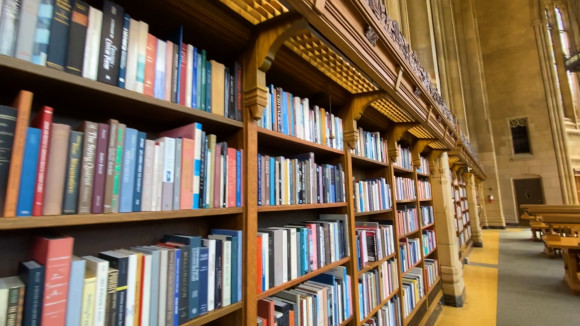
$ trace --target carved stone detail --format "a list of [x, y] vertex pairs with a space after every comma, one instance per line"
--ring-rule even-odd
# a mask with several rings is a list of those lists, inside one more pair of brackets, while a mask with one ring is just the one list
[[367, 25], [367, 30], [365, 31], [365, 35], [368, 41], [374, 46], [376, 46], [377, 42], [379, 37], [375, 30], [369, 25], [368, 27]]

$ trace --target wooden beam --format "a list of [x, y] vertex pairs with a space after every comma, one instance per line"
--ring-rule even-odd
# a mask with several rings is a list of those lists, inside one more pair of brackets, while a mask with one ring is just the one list
[[396, 162], [397, 158], [399, 155], [397, 147], [397, 143], [402, 137], [407, 130], [418, 125], [418, 123], [400, 123], [402, 124], [397, 124], [389, 131], [387, 139], [388, 154], [392, 162]]
[[386, 97], [388, 95], [381, 91], [364, 93], [353, 95], [347, 107], [345, 118], [343, 120], [343, 140], [347, 143], [349, 148], [354, 149], [355, 145], [358, 140], [358, 134], [357, 121], [361, 118], [364, 111], [368, 106], [378, 99]]

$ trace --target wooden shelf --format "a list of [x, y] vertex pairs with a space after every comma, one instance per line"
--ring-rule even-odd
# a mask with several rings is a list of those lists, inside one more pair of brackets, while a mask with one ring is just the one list
[[381, 168], [388, 167], [388, 163], [386, 163], [371, 159], [361, 156], [352, 154], [351, 156], [353, 165], [361, 167], [372, 167]]
[[375, 215], [392, 212], [392, 209], [387, 209], [385, 210], [372, 211], [366, 212], [359, 212], [355, 213], [355, 216], [358, 217], [362, 216]]
[[424, 295], [417, 303], [414, 308], [408, 316], [404, 318], [403, 323], [404, 326], [409, 324], [409, 323], [414, 316], [417, 312], [419, 307], [424, 303], [427, 298], [427, 295]]
[[427, 254], [423, 256], [425, 258], [429, 256], [435, 252], [437, 251], [437, 247], [436, 247], [431, 251], [427, 253]]
[[192, 218], [211, 216], [235, 214], [241, 214], [243, 210], [240, 206], [233, 208], [220, 208], [187, 210], [164, 211], [146, 212], [118, 213], [104, 214], [61, 215], [49, 216], [40, 216], [0, 218], [0, 230], [11, 230], [56, 227], [82, 225], [105, 224], [165, 220], [173, 219]]
[[339, 203], [315, 204], [310, 204], [288, 205], [282, 205], [262, 206], [258, 206], [257, 211], [260, 212], [288, 211], [297, 210], [321, 209], [330, 208], [344, 207], [347, 205], [344, 201]]
[[260, 300], [284, 290], [292, 287], [309, 280], [313, 277], [323, 273], [346, 263], [350, 260], [350, 257], [345, 257], [345, 258], [325, 266], [307, 274], [274, 287], [267, 290], [257, 295], [257, 300]]
[[275, 148], [279, 148], [285, 145], [291, 145], [291, 148], [285, 146], [283, 150], [291, 150], [296, 153], [309, 152], [313, 152], [316, 154], [329, 155], [344, 155], [344, 151], [311, 142], [292, 136], [286, 135], [280, 132], [269, 130], [261, 127], [257, 127], [259, 144], [267, 144]]
[[397, 166], [393, 164], [393, 166], [395, 174], [398, 173], [403, 173], [407, 174], [409, 173], [413, 173], [413, 169], [408, 169], [401, 167]]
[[428, 202], [434, 200], [431, 198], [426, 199], [428, 198], [426, 198], [424, 199], [419, 199], [420, 202]]
[[221, 317], [231, 313], [243, 307], [243, 302], [241, 301], [230, 305], [210, 312], [204, 315], [198, 317], [185, 323], [179, 326], [195, 326], [204, 325], [209, 323]]
[[349, 324], [350, 324], [350, 323], [353, 319], [354, 313], [351, 313], [351, 316], [341, 323], [340, 326], [345, 326]]
[[415, 199], [411, 199], [413, 200], [397, 200], [396, 202], [397, 204], [401, 204], [416, 203], [417, 200]]
[[401, 278], [402, 278], [406, 275], [414, 268], [418, 266], [423, 260], [424, 259], [420, 259], [418, 262], [411, 266], [403, 273], [402, 272]]
[[386, 299], [382, 301], [361, 321], [360, 320], [360, 324], [364, 324], [366, 322], [371, 318], [386, 304], [387, 304], [389, 300], [395, 296], [399, 291], [399, 289], [394, 290]]
[[429, 224], [421, 227], [423, 228], [421, 229], [426, 229], [435, 225], [435, 222]]
[[381, 259], [381, 260], [374, 262], [368, 263], [360, 270], [358, 272], [359, 275], [377, 267], [384, 262], [387, 261], [396, 256], [396, 253], [394, 253], [390, 255]]
[[420, 232], [421, 230], [422, 229], [418, 229], [413, 231], [412, 231], [402, 235], [398, 237], [400, 239], [408, 237], [415, 234], [416, 233]]
[[420, 177], [426, 177], [426, 178], [430, 177], [430, 174], [428, 174], [422, 173], [417, 171], [417, 175]]
[[441, 277], [440, 274], [430, 287], [426, 294], [427, 298], [428, 297], [430, 293], [431, 293], [434, 288], [436, 288], [437, 283], [441, 280]]

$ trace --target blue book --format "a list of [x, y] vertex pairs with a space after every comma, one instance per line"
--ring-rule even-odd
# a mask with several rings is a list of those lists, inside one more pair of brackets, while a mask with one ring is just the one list
[[141, 212], [142, 202], [143, 181], [144, 173], [144, 162], [146, 134], [146, 132], [138, 132], [137, 137], [136, 156], [135, 163], [135, 178], [134, 187], [133, 204], [132, 211], [137, 212]]
[[32, 62], [36, 64], [44, 66], [46, 64], [50, 34], [50, 30], [54, 8], [54, 0], [41, 0], [38, 9], [38, 15], [34, 39], [32, 57]]
[[206, 112], [212, 112], [211, 103], [211, 75], [212, 77], [211, 63], [208, 61], [206, 61], [206, 77], [205, 81], [206, 85], [205, 84], [206, 99], [205, 97], [206, 105]]
[[309, 250], [308, 243], [309, 245], [308, 233], [308, 229], [303, 227], [300, 229], [301, 239], [301, 269], [302, 275], [304, 275], [308, 273], [309, 265]]
[[208, 280], [209, 248], [207, 247], [200, 247], [199, 260], [199, 294], [199, 313], [200, 315], [204, 314], [208, 312]]
[[[359, 297], [359, 307], [364, 307], [363, 302], [363, 288], [362, 284], [359, 283], [358, 285]], [[364, 315], [364, 309], [360, 309], [359, 319], [362, 320], [365, 318]]]
[[242, 175], [242, 159], [243, 159], [241, 150], [237, 150], [236, 153], [236, 207], [241, 207], [242, 205], [242, 179], [241, 181]]
[[295, 118], [296, 108], [293, 107], [293, 96], [291, 93], [289, 96], [288, 111], [290, 118], [290, 135], [295, 136]]
[[258, 154], [258, 158], [257, 162], [258, 166], [258, 191], [257, 189], [258, 194], [257, 199], [258, 197], [258, 206], [262, 206], [262, 199], [261, 201], [262, 195], [262, 177], [261, 179], [262, 171], [262, 158], [261, 154]]
[[192, 76], [192, 86], [191, 107], [198, 109], [200, 108], [197, 106], [198, 100], [197, 102], [198, 92], [197, 86], [198, 82], [198, 77], [197, 73], [198, 67], [198, 53], [197, 48], [193, 47], [193, 60], [192, 65], [193, 69]]
[[197, 109], [204, 110], [204, 105], [202, 104], [203, 92], [202, 93], [203, 85], [203, 81], [206, 77], [202, 77], [202, 72], [204, 71], [202, 65], [202, 55], [203, 51], [202, 49], [201, 53], [196, 53], [195, 60], [196, 85], [195, 83], [196, 91], [196, 106], [195, 106]]
[[81, 313], [83, 297], [83, 291], [78, 290], [84, 288], [84, 282], [86, 261], [77, 257], [73, 257], [71, 264], [67, 302], [66, 317], [66, 325], [81, 325]]
[[[174, 69], [173, 73], [172, 92], [172, 101], [175, 103], [179, 103], [179, 97], [181, 86], [185, 87], [185, 85], [180, 85], [181, 75], [182, 71], [181, 66], [182, 58], [181, 60], [182, 53], [181, 49], [183, 44], [183, 26], [179, 26], [177, 30], [175, 31], [170, 39], [174, 44], [174, 50], [176, 47], [177, 58]], [[168, 72], [165, 73], [168, 74]]]
[[198, 70], [200, 70], [200, 88], [198, 94], [200, 98], [200, 108], [204, 111], [208, 111], [207, 106], [207, 93], [206, 89], [209, 82], [211, 82], [207, 80], [207, 71], [206, 73], [208, 63], [207, 60], [207, 54], [205, 49], [202, 49], [201, 52], [200, 59], [198, 67]]
[[196, 317], [200, 314], [199, 299], [199, 288], [202, 283], [200, 283], [200, 267], [199, 265], [200, 261], [201, 237], [196, 236], [174, 235], [164, 235], [163, 240], [165, 242], [172, 242], [181, 243], [189, 246], [190, 254], [189, 279], [189, 283], [188, 287], [189, 291], [189, 319], [192, 319]]
[[270, 205], [276, 205], [275, 186], [276, 179], [275, 178], [275, 168], [276, 162], [274, 157], [270, 157]]
[[20, 181], [20, 185], [17, 206], [17, 216], [31, 216], [35, 191], [39, 150], [41, 132], [40, 129], [28, 127], [26, 137]]
[[181, 258], [181, 249], [175, 247], [175, 278], [174, 295], [173, 322], [173, 326], [179, 326], [179, 302], [180, 298], [179, 294], [180, 284], [180, 280]]
[[242, 239], [242, 230], [211, 229], [210, 234], [222, 235], [231, 236], [231, 249], [232, 253], [231, 260], [231, 279], [232, 283], [231, 288], [231, 302], [233, 303], [241, 301], [242, 297], [242, 250], [243, 246]]
[[119, 207], [119, 213], [128, 212], [132, 212], [133, 206], [135, 175], [135, 167], [137, 146], [138, 134], [137, 130], [130, 128], [126, 128], [126, 132], [125, 141], [123, 149], [123, 163], [121, 175], [121, 185]]
[[126, 78], [127, 54], [129, 42], [129, 35], [130, 21], [131, 19], [129, 14], [125, 13], [124, 15], [123, 24], [121, 44], [121, 50], [119, 66], [118, 87], [125, 89]]
[[287, 96], [287, 92], [283, 91], [281, 93], [281, 97], [282, 117], [282, 122], [283, 126], [282, 132], [286, 135], [290, 134], [289, 133], [289, 129], [288, 122], [289, 124], [288, 115], [288, 110], [286, 98]]
[[45, 267], [39, 264], [35, 261], [31, 260], [26, 262], [21, 262], [19, 266], [19, 276], [25, 285], [25, 289], [23, 313], [22, 326], [41, 326], [41, 315], [43, 302], [43, 298], [45, 275]]
[[275, 111], [276, 103], [275, 88], [273, 84], [271, 84], [270, 87], [270, 97], [271, 95], [270, 104], [271, 104], [269, 110], [270, 108], [269, 115], [270, 121], [267, 122], [269, 126], [267, 129], [271, 130], [275, 130], [274, 128], [276, 116]]

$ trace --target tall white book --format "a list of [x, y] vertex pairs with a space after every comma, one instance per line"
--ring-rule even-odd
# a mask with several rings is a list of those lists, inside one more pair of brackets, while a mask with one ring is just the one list
[[40, 0], [22, 0], [21, 9], [18, 32], [15, 56], [20, 59], [28, 61], [32, 61], [32, 52], [37, 23], [38, 11]]
[[116, 252], [128, 258], [127, 288], [126, 302], [125, 311], [125, 325], [133, 325], [134, 321], [136, 317], [134, 314], [136, 310], [136, 293], [137, 263], [137, 255], [131, 251], [120, 249], [121, 250], [116, 250]]
[[208, 312], [215, 310], [215, 280], [216, 274], [215, 276], [216, 266], [216, 239], [202, 239], [202, 245], [208, 248], [208, 285], [207, 283], [208, 291], [207, 290], [208, 298], [207, 303], [208, 307]]
[[85, 42], [85, 48], [83, 62], [83, 68], [82, 77], [96, 81], [98, 73], [98, 64], [100, 48], [102, 23], [103, 15], [101, 10], [91, 7], [89, 9], [89, 20], [87, 28], [87, 32]]
[[193, 71], [194, 48], [191, 44], [187, 44], [187, 65], [186, 74], [185, 105], [189, 108], [196, 106], [192, 104]]
[[126, 78], [125, 88], [129, 90], [136, 91], [137, 89], [137, 71], [138, 57], [139, 31], [141, 25], [140, 22], [132, 18], [131, 18], [130, 22], [129, 33], [129, 42], [127, 52], [126, 75], [125, 80]]
[[140, 26], [138, 32], [137, 39], [138, 37], [137, 50], [137, 59], [136, 82], [136, 87], [135, 91], [143, 94], [144, 90], [145, 72], [146, 54], [148, 32], [148, 24], [142, 21], [139, 21]]
[[105, 326], [105, 319], [106, 303], [108, 279], [109, 261], [92, 256], [84, 256], [82, 257], [86, 262], [86, 269], [91, 272], [96, 276], [95, 305], [93, 326]]
[[222, 240], [222, 291], [221, 295], [222, 301], [222, 307], [224, 307], [231, 304], [231, 281], [232, 277], [231, 272], [231, 237], [229, 236], [212, 234], [207, 237], [213, 239], [217, 239]]

